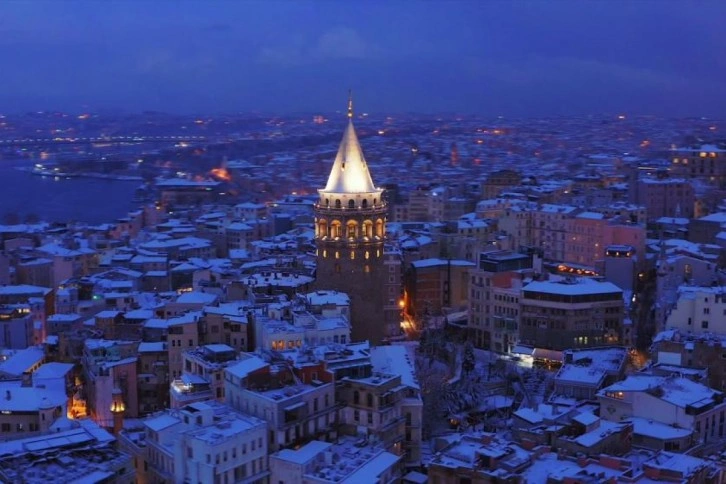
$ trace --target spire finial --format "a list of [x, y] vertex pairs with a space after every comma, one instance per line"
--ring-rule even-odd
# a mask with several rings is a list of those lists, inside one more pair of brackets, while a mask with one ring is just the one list
[[348, 118], [352, 119], [353, 117], [353, 107], [352, 94], [352, 90], [349, 89], [348, 109], [347, 114]]

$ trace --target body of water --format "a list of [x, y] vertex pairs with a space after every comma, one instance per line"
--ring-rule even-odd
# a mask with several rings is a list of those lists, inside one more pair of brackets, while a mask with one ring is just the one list
[[54, 222], [79, 221], [93, 223], [113, 222], [117, 218], [124, 216], [135, 207], [132, 201], [135, 191], [143, 182], [137, 181], [110, 180], [78, 177], [66, 178], [45, 177], [18, 170], [17, 167], [33, 167], [33, 161], [0, 161], [0, 223], [4, 223], [14, 215], [22, 222], [30, 215], [44, 221]]

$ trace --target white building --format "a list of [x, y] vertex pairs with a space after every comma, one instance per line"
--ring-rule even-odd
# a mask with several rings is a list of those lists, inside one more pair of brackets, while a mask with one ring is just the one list
[[251, 416], [236, 412], [226, 405], [211, 401], [194, 403], [177, 410], [169, 410], [144, 421], [146, 435], [144, 449], [140, 451], [147, 461], [151, 477], [177, 483], [197, 482], [212, 483], [237, 482], [265, 482], [268, 476], [267, 457], [267, 435], [265, 422]]
[[333, 316], [316, 315], [305, 311], [294, 313], [294, 322], [262, 318], [257, 319], [255, 328], [257, 335], [257, 349], [279, 351], [300, 348], [303, 344], [313, 346], [325, 344], [345, 344], [350, 342], [350, 325], [347, 317], [341, 315]]
[[172, 381], [170, 393], [170, 404], [172, 408], [179, 408], [190, 403], [212, 399], [224, 402], [224, 369], [228, 366], [234, 364], [237, 358], [237, 350], [225, 344], [210, 344], [204, 346], [184, 351], [182, 355], [183, 361], [183, 372], [180, 378]]
[[677, 329], [695, 334], [708, 333], [726, 333], [726, 287], [721, 286], [715, 287], [687, 286], [679, 286], [677, 303], [671, 310], [666, 319], [665, 329]]
[[635, 374], [629, 376], [624, 380], [609, 386], [598, 392], [601, 418], [616, 422], [634, 418], [642, 418], [682, 429], [688, 429], [694, 432], [696, 439], [704, 441], [716, 440], [724, 437], [724, 421], [721, 417], [726, 411], [722, 393], [686, 378], [671, 376], [656, 376], [645, 374]]
[[237, 364], [225, 368], [225, 392], [228, 403], [234, 408], [267, 421], [270, 434], [270, 448], [274, 450], [306, 442], [315, 438], [328, 437], [337, 422], [339, 406], [335, 399], [335, 392], [332, 373], [324, 369], [323, 363], [316, 363], [300, 368], [294, 366], [286, 359], [270, 363], [257, 356], [244, 355]]
[[401, 457], [377, 447], [368, 445], [362, 446], [354, 439], [348, 438], [334, 444], [320, 441], [313, 441], [295, 450], [284, 449], [270, 456], [270, 464], [271, 482], [276, 483], [284, 482], [285, 484], [366, 483], [372, 484], [398, 482], [402, 473]]

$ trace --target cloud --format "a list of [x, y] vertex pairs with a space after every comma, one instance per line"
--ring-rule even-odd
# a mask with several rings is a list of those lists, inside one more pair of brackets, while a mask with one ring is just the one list
[[166, 48], [151, 48], [140, 52], [136, 60], [135, 73], [150, 76], [157, 76], [161, 78], [168, 78], [172, 76], [187, 75], [195, 73], [200, 73], [214, 69], [218, 66], [218, 62], [216, 58], [206, 55], [202, 52], [196, 53], [179, 52], [178, 50]]
[[319, 38], [315, 47], [311, 53], [313, 57], [323, 60], [326, 59], [360, 59], [368, 57], [372, 55], [374, 50], [355, 30], [345, 27], [338, 27], [325, 33]]
[[522, 59], [516, 62], [507, 60], [487, 59], [469, 57], [464, 60], [464, 68], [473, 75], [519, 86], [530, 86], [543, 83], [569, 84], [575, 82], [598, 80], [604, 83], [627, 84], [638, 87], [674, 89], [686, 87], [694, 81], [685, 78], [677, 73], [621, 63], [606, 62], [595, 59], [586, 59], [574, 57], [535, 57]]
[[257, 60], [259, 63], [284, 67], [289, 67], [312, 64], [341, 59], [368, 59], [381, 56], [382, 50], [372, 43], [365, 40], [356, 30], [346, 27], [335, 27], [325, 32], [316, 39], [311, 41], [301, 36], [293, 36], [283, 44], [262, 47], [259, 52]]

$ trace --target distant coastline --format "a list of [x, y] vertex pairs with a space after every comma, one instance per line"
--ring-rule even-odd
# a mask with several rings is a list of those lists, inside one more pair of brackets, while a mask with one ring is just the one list
[[22, 166], [20, 167], [15, 167], [16, 170], [25, 172], [40, 176], [66, 178], [91, 178], [124, 181], [144, 181], [143, 177], [131, 175], [120, 175], [90, 172], [74, 172], [70, 173], [66, 172], [56, 171], [49, 169], [40, 169], [36, 167], [30, 167]]

